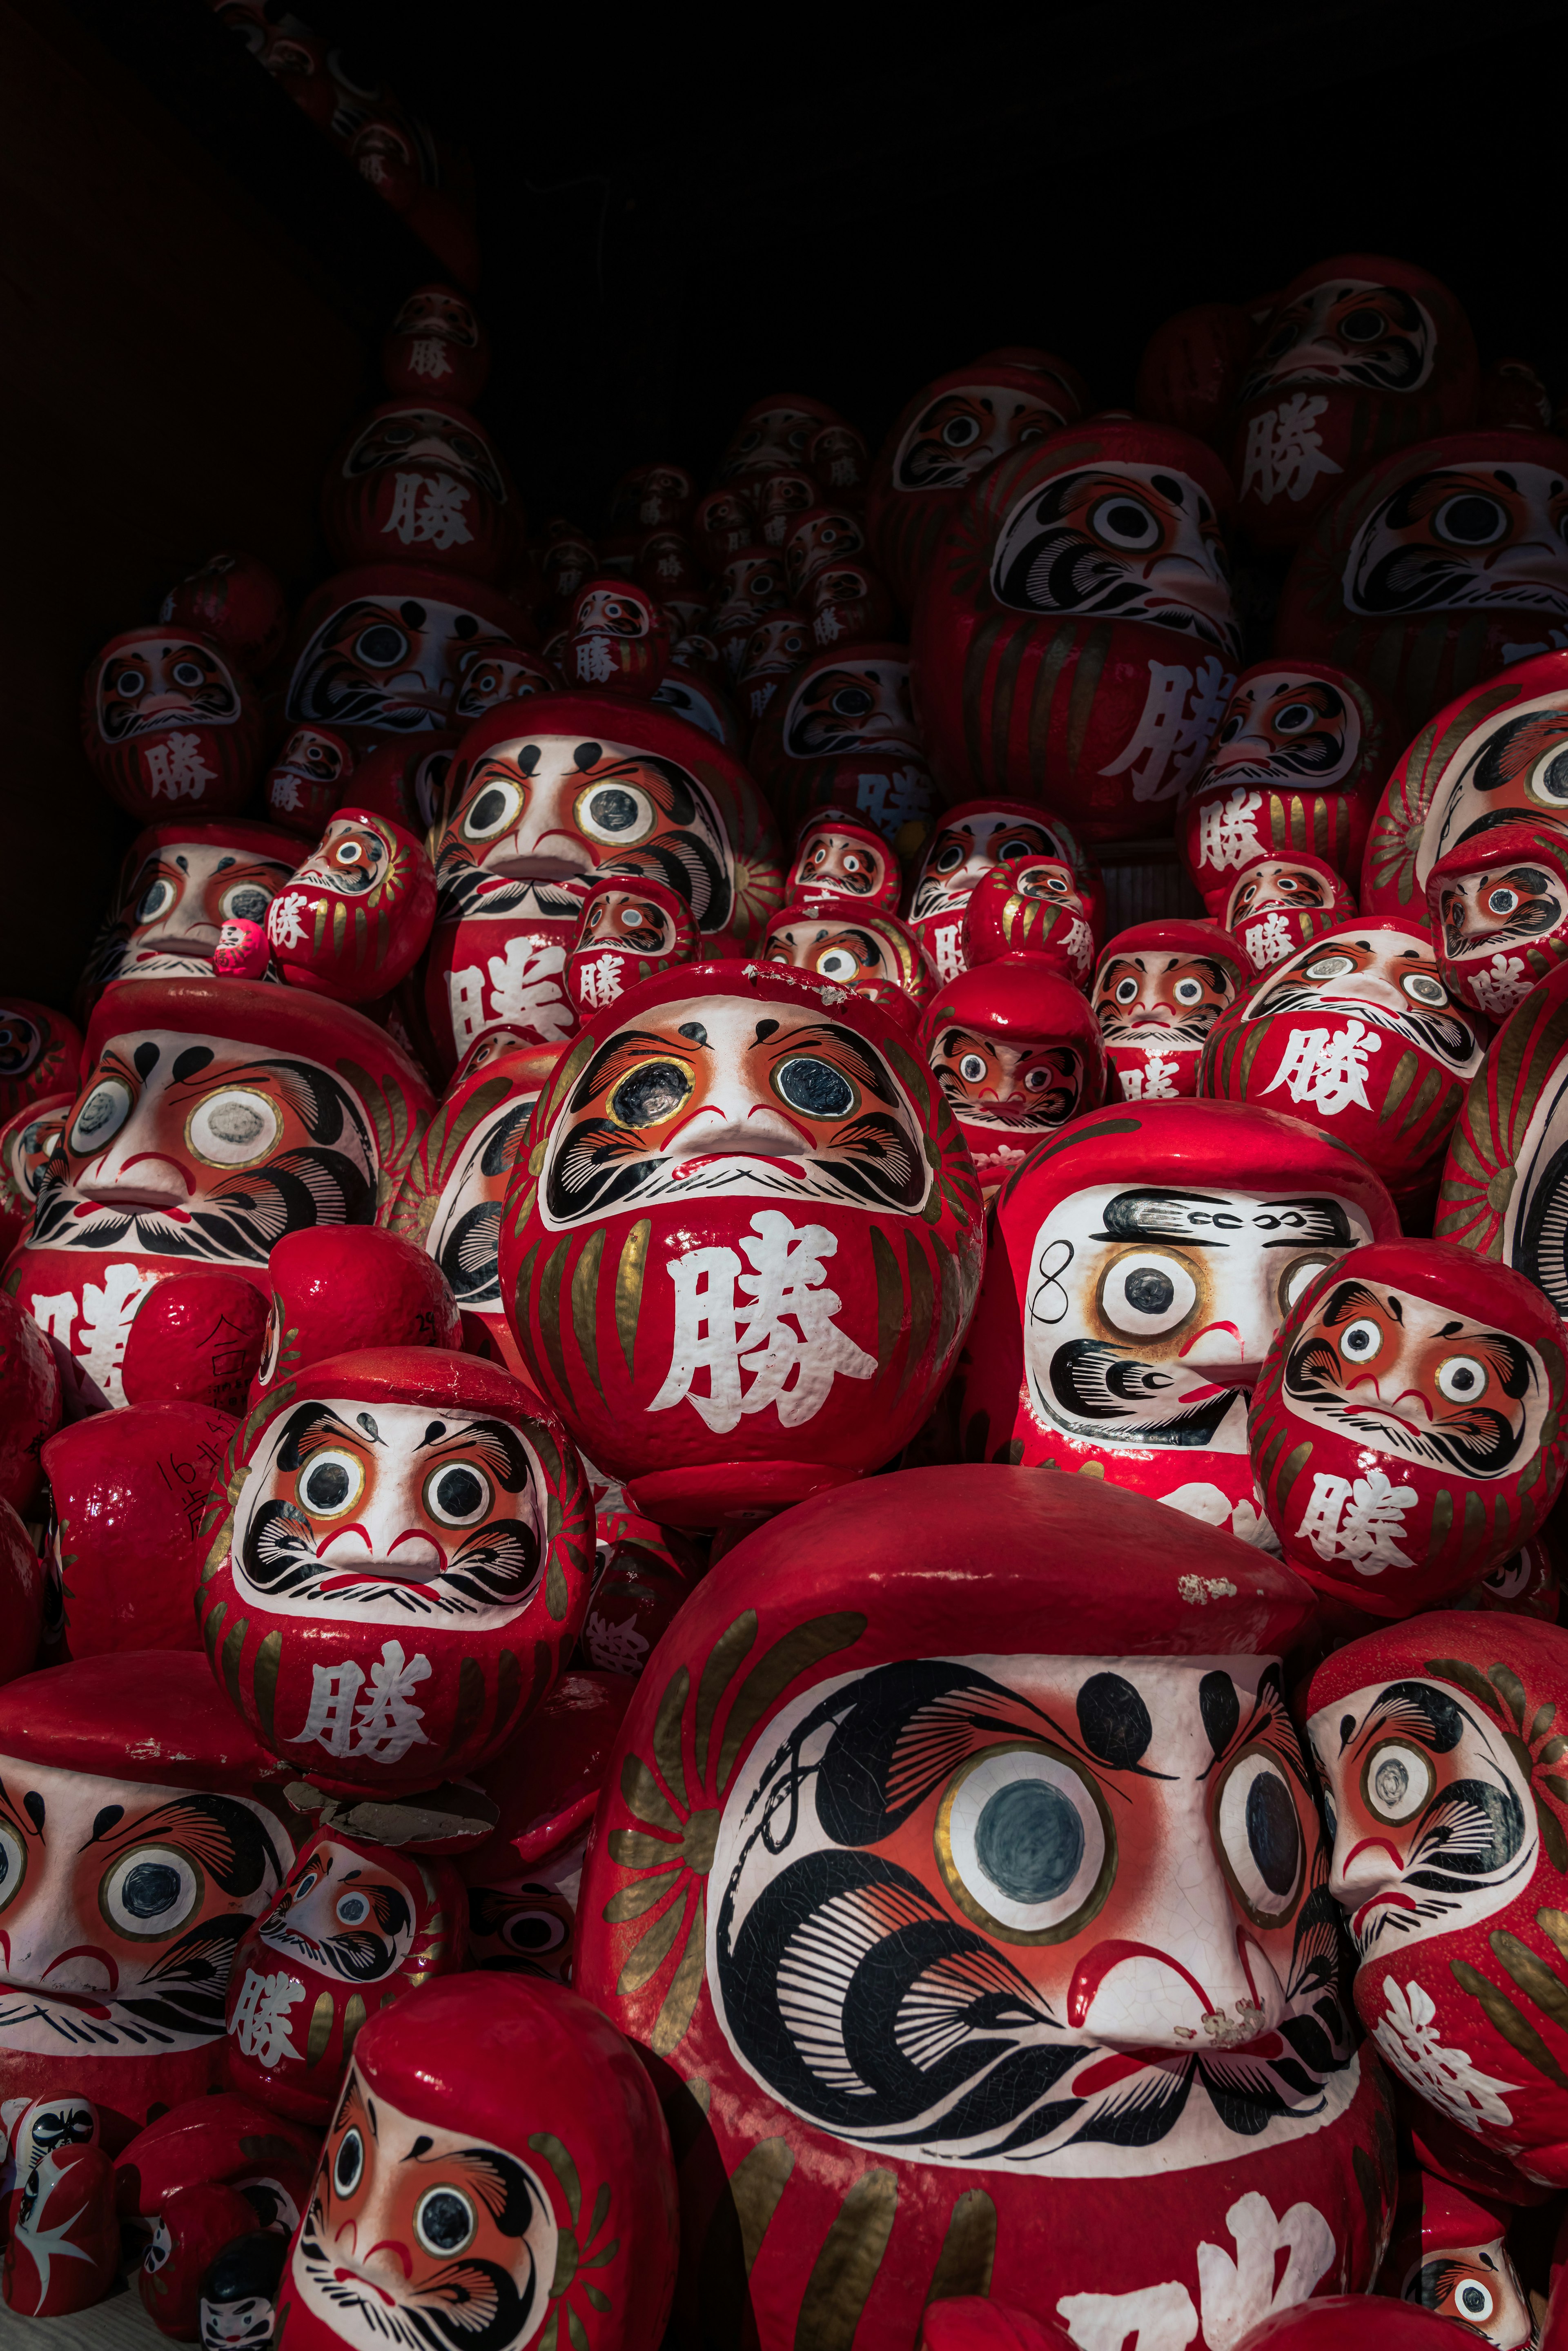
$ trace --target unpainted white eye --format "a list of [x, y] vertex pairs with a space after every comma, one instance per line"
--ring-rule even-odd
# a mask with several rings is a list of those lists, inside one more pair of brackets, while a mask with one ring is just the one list
[[1105, 544], [1124, 551], [1146, 552], [1160, 543], [1161, 527], [1158, 517], [1140, 497], [1124, 491], [1100, 499], [1091, 507], [1087, 518], [1089, 529]]
[[1176, 982], [1172, 991], [1175, 1001], [1184, 1006], [1196, 1006], [1202, 1001], [1204, 991], [1202, 981], [1189, 976], [1179, 979]]
[[822, 977], [838, 982], [853, 983], [860, 976], [862, 967], [852, 951], [846, 947], [831, 946], [817, 957], [816, 968]]
[[356, 1453], [343, 1447], [325, 1447], [313, 1453], [298, 1477], [297, 1494], [300, 1504], [314, 1520], [339, 1519], [358, 1501], [365, 1484], [364, 1465]]
[[449, 1527], [466, 1527], [478, 1523], [492, 1506], [496, 1492], [489, 1478], [474, 1464], [452, 1460], [433, 1470], [424, 1483], [423, 1497], [428, 1514], [438, 1523]]
[[1531, 1579], [1532, 1562], [1528, 1552], [1521, 1551], [1511, 1554], [1482, 1580], [1487, 1591], [1502, 1600], [1513, 1600], [1522, 1595]]
[[1404, 993], [1414, 1001], [1432, 1008], [1442, 1008], [1449, 1003], [1448, 994], [1440, 980], [1427, 973], [1414, 972], [1404, 975], [1401, 984]]
[[466, 2195], [448, 2184], [428, 2189], [414, 2210], [413, 2231], [421, 2246], [434, 2257], [449, 2259], [461, 2253], [472, 2240], [476, 2227], [475, 2208]]
[[986, 1751], [955, 1775], [938, 1814], [937, 1858], [950, 1891], [962, 1907], [1009, 1940], [1054, 1942], [1077, 1930], [1100, 1906], [1109, 1886], [1107, 1828], [1090, 1782], [1068, 1759], [1048, 1751], [1019, 1746], [998, 1746]]
[[1343, 977], [1354, 971], [1356, 967], [1354, 958], [1343, 954], [1332, 954], [1320, 956], [1305, 967], [1305, 977], [1316, 981], [1323, 981]]
[[1474, 1403], [1485, 1393], [1490, 1381], [1487, 1366], [1476, 1358], [1462, 1354], [1448, 1358], [1439, 1365], [1436, 1376], [1436, 1384], [1440, 1394], [1448, 1400], [1463, 1404]]
[[141, 2267], [144, 2274], [154, 2275], [166, 2264], [172, 2249], [172, 2237], [166, 2220], [161, 2215], [157, 2220], [142, 2258]]
[[332, 2182], [335, 2192], [343, 2198], [351, 2195], [359, 2186], [365, 2168], [365, 2149], [361, 2133], [357, 2126], [346, 2133], [337, 2150], [332, 2168]]
[[975, 1084], [981, 1082], [987, 1075], [987, 1063], [980, 1054], [971, 1052], [963, 1055], [958, 1063], [958, 1072], [967, 1083]]
[[1385, 1823], [1399, 1823], [1409, 1820], [1427, 1803], [1435, 1787], [1435, 1774], [1429, 1760], [1420, 1750], [1404, 1741], [1387, 1740], [1374, 1748], [1363, 1771], [1363, 1791], [1368, 1808]]
[[371, 1916], [371, 1906], [367, 1896], [362, 1890], [355, 1888], [345, 1891], [339, 1898], [335, 1906], [335, 1917], [340, 1924], [350, 1928], [363, 1925]]
[[1134, 1250], [1115, 1260], [1104, 1280], [1101, 1301], [1103, 1315], [1112, 1328], [1138, 1338], [1159, 1336], [1177, 1326], [1191, 1311], [1197, 1301], [1196, 1283], [1185, 1264], [1176, 1257], [1155, 1250]]
[[490, 778], [467, 808], [462, 819], [460, 830], [467, 840], [480, 841], [494, 840], [510, 830], [517, 821], [525, 803], [521, 786], [502, 778]]
[[589, 840], [609, 846], [620, 846], [641, 840], [653, 830], [658, 812], [647, 792], [622, 780], [597, 784], [580, 796], [577, 807], [578, 822]]
[[1340, 1334], [1338, 1343], [1341, 1353], [1349, 1361], [1358, 1364], [1369, 1363], [1376, 1357], [1383, 1346], [1384, 1333], [1377, 1322], [1369, 1317], [1362, 1317], [1352, 1322]]
[[185, 1925], [199, 1907], [203, 1893], [203, 1876], [186, 1855], [172, 1845], [147, 1844], [122, 1855], [104, 1876], [99, 1888], [99, 1907], [116, 1933], [133, 1939], [163, 1940]]
[[1281, 1763], [1264, 1751], [1244, 1751], [1225, 1777], [1217, 1809], [1218, 1836], [1235, 1885], [1253, 1918], [1268, 1923], [1283, 1918], [1291, 1910], [1301, 1887], [1306, 1848], [1294, 1794]]
[[78, 1156], [100, 1152], [124, 1123], [133, 1104], [130, 1088], [119, 1078], [105, 1078], [95, 1085], [77, 1113], [69, 1132], [68, 1148]]
[[277, 1107], [269, 1097], [249, 1088], [227, 1088], [204, 1097], [187, 1120], [186, 1134], [193, 1149], [204, 1159], [220, 1166], [235, 1168], [252, 1165], [271, 1155], [282, 1132], [282, 1120]]
[[1113, 1000], [1120, 1005], [1126, 1006], [1135, 1001], [1140, 992], [1138, 980], [1128, 976], [1118, 981], [1113, 991]]
[[132, 919], [135, 925], [141, 925], [151, 923], [166, 912], [175, 903], [176, 892], [173, 883], [168, 877], [159, 877], [146, 890], [135, 908]]
[[1489, 2288], [1478, 2279], [1471, 2277], [1464, 2280], [1454, 2293], [1454, 2304], [1457, 2315], [1472, 2327], [1480, 2327], [1492, 2318], [1496, 2306], [1494, 2296]]
[[26, 1874], [26, 1855], [25, 1847], [17, 1832], [8, 1822], [0, 1821], [0, 1912], [6, 1908], [20, 1891]]
[[1312, 727], [1319, 715], [1312, 705], [1302, 702], [1295, 702], [1287, 705], [1275, 714], [1273, 724], [1276, 733], [1289, 736], [1307, 730]]
[[1307, 1255], [1291, 1263], [1281, 1280], [1279, 1291], [1282, 1314], [1288, 1312], [1296, 1303], [1314, 1279], [1333, 1259], [1327, 1255]]

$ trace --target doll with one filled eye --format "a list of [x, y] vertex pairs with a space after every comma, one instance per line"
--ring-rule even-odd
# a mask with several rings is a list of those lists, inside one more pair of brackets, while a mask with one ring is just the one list
[[1301, 1294], [1273, 1343], [1253, 1402], [1249, 1437], [1267, 1511], [1288, 1559], [1310, 1580], [1375, 1615], [1402, 1615], [1453, 1598], [1518, 1550], [1547, 1518], [1568, 1468], [1560, 1416], [1567, 1371], [1556, 1311], [1522, 1276], [1442, 1242], [1404, 1240], [1351, 1251]]

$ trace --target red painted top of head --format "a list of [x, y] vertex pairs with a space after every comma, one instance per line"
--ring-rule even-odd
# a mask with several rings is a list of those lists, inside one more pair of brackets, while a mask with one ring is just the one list
[[297, 837], [269, 825], [232, 819], [204, 822], [172, 820], [145, 828], [131, 844], [121, 864], [113, 902], [84, 969], [81, 993], [88, 1009], [104, 987], [120, 978], [202, 977], [211, 970], [213, 951], [223, 924], [235, 917], [264, 924], [271, 903], [301, 861], [305, 846]]
[[0, 1688], [0, 1753], [34, 1764], [152, 1784], [248, 1793], [259, 1783], [278, 1783], [279, 1763], [248, 1732], [198, 1653], [151, 1649], [111, 1653], [44, 1669]]
[[414, 288], [404, 299], [381, 346], [381, 365], [388, 391], [396, 397], [432, 393], [470, 408], [484, 391], [489, 370], [488, 337], [469, 297], [441, 282], [432, 282]]
[[1098, 1025], [1085, 996], [1046, 956], [1008, 952], [949, 981], [926, 1006], [920, 1029], [923, 1048], [974, 1158], [984, 1186], [991, 1189], [1014, 1171], [1030, 1150], [1071, 1118], [1099, 1107], [1106, 1085], [1106, 1060]]
[[266, 1338], [249, 1400], [252, 1408], [266, 1400], [280, 1381], [290, 1380], [319, 1360], [370, 1347], [428, 1346], [453, 1349], [461, 1345], [459, 1315], [449, 1287], [435, 1261], [413, 1242], [379, 1226], [309, 1228], [285, 1235], [269, 1254], [267, 1271], [272, 1297]]
[[1046, 956], [1077, 988], [1085, 987], [1093, 965], [1096, 943], [1091, 922], [1091, 904], [1071, 865], [1062, 858], [1039, 854], [989, 868], [970, 895], [964, 919], [964, 952], [971, 968], [1006, 954], [1022, 952]]

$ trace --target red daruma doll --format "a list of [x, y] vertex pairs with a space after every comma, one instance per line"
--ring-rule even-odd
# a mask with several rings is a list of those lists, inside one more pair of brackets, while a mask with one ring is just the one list
[[1521, 1549], [1548, 1515], [1568, 1470], [1562, 1412], [1568, 1369], [1557, 1311], [1524, 1276], [1448, 1243], [1393, 1239], [1351, 1251], [1303, 1290], [1278, 1333], [1260, 1377], [1249, 1420], [1249, 1443], [1265, 1509], [1291, 1565], [1320, 1588], [1374, 1615], [1402, 1617], [1456, 1598]]
[[1196, 1094], [1202, 1050], [1214, 1024], [1251, 982], [1237, 944], [1218, 925], [1177, 919], [1134, 925], [1113, 937], [1100, 960], [1091, 994], [1109, 1061], [1126, 1101], [1161, 1101]]
[[925, 1008], [921, 1026], [921, 1044], [970, 1152], [983, 1191], [988, 1199], [1039, 1143], [1079, 1113], [1097, 1109], [1104, 1094], [1107, 1064], [1096, 1019], [1084, 996], [1044, 956], [1010, 952], [971, 969], [947, 984]]
[[501, 1235], [501, 1294], [529, 1374], [596, 1465], [630, 1486], [638, 1510], [678, 1523], [709, 1524], [852, 1479], [891, 1458], [921, 1423], [945, 1379], [970, 1311], [981, 1259], [978, 1200], [968, 1156], [933, 1079], [887, 1016], [849, 989], [771, 965], [681, 967], [644, 984], [589, 1022], [535, 1108], [528, 1157], [512, 1176]]
[[356, 807], [334, 814], [318, 847], [271, 904], [267, 925], [272, 950], [287, 981], [350, 1003], [369, 1002], [389, 992], [411, 970], [429, 938], [437, 904], [434, 871], [421, 841], [391, 820]]
[[227, 653], [197, 632], [157, 625], [129, 630], [110, 639], [88, 672], [83, 687], [80, 714], [84, 752], [110, 795], [141, 823], [151, 823], [180, 806], [201, 817], [232, 815], [246, 801], [255, 778], [261, 746], [262, 711], [256, 690]]

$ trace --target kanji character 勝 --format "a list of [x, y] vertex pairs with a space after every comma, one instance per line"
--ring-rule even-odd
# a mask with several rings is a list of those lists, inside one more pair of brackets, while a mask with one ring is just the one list
[[1326, 1028], [1292, 1030], [1281, 1065], [1263, 1091], [1264, 1095], [1286, 1086], [1292, 1102], [1309, 1102], [1325, 1117], [1333, 1117], [1350, 1105], [1371, 1110], [1365, 1085], [1369, 1055], [1380, 1050], [1382, 1040], [1354, 1016], [1344, 1029], [1332, 1032]]
[[1222, 872], [1240, 868], [1264, 854], [1264, 846], [1256, 832], [1257, 799], [1245, 786], [1236, 786], [1227, 794], [1204, 802], [1198, 811], [1198, 860], [1203, 866]]
[[313, 1688], [306, 1720], [295, 1737], [298, 1742], [320, 1744], [331, 1756], [361, 1756], [390, 1764], [400, 1761], [413, 1746], [431, 1743], [420, 1726], [424, 1710], [412, 1700], [412, 1690], [431, 1676], [431, 1664], [423, 1652], [407, 1660], [401, 1642], [392, 1639], [383, 1644], [381, 1661], [371, 1667], [369, 1693], [361, 1699], [366, 1678], [361, 1667], [350, 1659], [337, 1667], [312, 1667]]
[[1201, 765], [1225, 710], [1235, 680], [1215, 655], [1203, 659], [1196, 674], [1186, 664], [1149, 662], [1149, 682], [1144, 708], [1132, 737], [1118, 755], [1100, 771], [1104, 776], [1130, 773], [1134, 800], [1142, 802], [1173, 798]]
[[447, 476], [399, 473], [394, 477], [392, 507], [382, 529], [384, 535], [396, 535], [404, 545], [425, 542], [442, 549], [471, 542], [474, 536], [461, 512], [472, 495], [467, 487]]
[[265, 1976], [253, 1970], [248, 1971], [229, 2028], [244, 2054], [255, 2058], [261, 2066], [271, 2069], [286, 2059], [299, 2063], [302, 2055], [290, 2038], [292, 2022], [288, 2011], [305, 1999], [306, 1985], [281, 1970]]
[[203, 758], [200, 736], [193, 732], [171, 734], [162, 741], [147, 744], [143, 753], [152, 798], [165, 797], [172, 801], [187, 797], [200, 799], [206, 786], [216, 780], [216, 771]]
[[1306, 1537], [1322, 1560], [1346, 1559], [1364, 1576], [1377, 1575], [1389, 1566], [1410, 1568], [1415, 1562], [1398, 1547], [1396, 1538], [1405, 1533], [1405, 1512], [1419, 1499], [1415, 1487], [1394, 1485], [1385, 1471], [1375, 1468], [1354, 1481], [1332, 1475], [1314, 1474], [1312, 1494], [1295, 1534]]
[[1342, 473], [1343, 468], [1327, 455], [1313, 423], [1328, 406], [1326, 397], [1297, 393], [1280, 406], [1254, 416], [1248, 424], [1241, 492], [1244, 497], [1254, 489], [1266, 505], [1282, 493], [1293, 502], [1300, 502], [1321, 475]]

